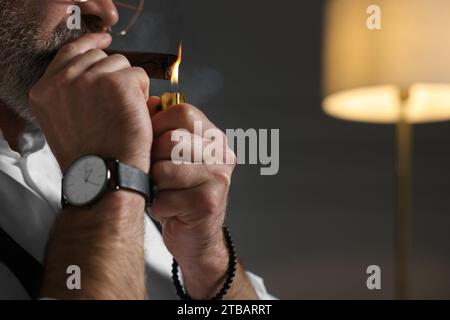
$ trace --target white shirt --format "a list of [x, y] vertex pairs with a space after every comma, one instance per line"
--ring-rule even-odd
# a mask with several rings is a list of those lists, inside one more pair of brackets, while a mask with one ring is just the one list
[[[11, 150], [0, 129], [0, 226], [19, 244], [33, 256], [42, 263], [44, 259], [44, 253], [50, 228], [61, 207], [61, 170], [48, 145], [43, 134], [36, 125], [28, 124], [20, 135], [19, 142], [20, 154]], [[171, 271], [172, 257], [165, 246], [160, 233], [146, 214], [145, 219], [145, 258], [146, 262], [148, 295], [149, 299], [178, 299], [171, 278]], [[9, 269], [0, 260], [0, 299], [26, 299], [30, 298], [20, 283]], [[271, 295], [267, 293], [262, 279], [249, 272], [246, 272], [257, 293], [259, 299], [273, 299]]]

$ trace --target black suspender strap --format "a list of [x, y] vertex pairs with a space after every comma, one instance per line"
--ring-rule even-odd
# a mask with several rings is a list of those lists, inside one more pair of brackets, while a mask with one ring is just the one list
[[[38, 261], [16, 242], [0, 227], [0, 261], [4, 263], [20, 282], [32, 299], [37, 299], [39, 294], [40, 287], [42, 283], [43, 273], [43, 266]], [[161, 225], [153, 219], [151, 219], [161, 234]]]
[[[44, 268], [39, 262], [22, 247], [4, 230], [0, 226], [0, 262], [7, 266], [8, 268], [20, 282], [32, 299], [37, 299], [42, 281]], [[156, 226], [161, 234], [161, 228], [160, 224], [152, 219], [152, 221]], [[9, 176], [0, 171], [0, 174], [7, 178], [11, 178]], [[20, 193], [24, 191], [20, 189], [16, 191]], [[21, 187], [18, 183], [16, 187], [20, 188]]]
[[38, 298], [41, 283], [43, 274], [43, 267], [39, 262], [17, 243], [0, 227], [0, 261], [4, 263], [16, 277], [20, 282], [32, 299]]

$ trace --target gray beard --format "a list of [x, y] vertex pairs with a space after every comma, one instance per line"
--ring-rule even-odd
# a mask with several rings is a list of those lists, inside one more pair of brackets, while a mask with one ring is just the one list
[[29, 91], [42, 76], [59, 48], [65, 44], [71, 42], [86, 33], [101, 31], [96, 17], [89, 16], [83, 17], [81, 30], [69, 30], [64, 19], [52, 34], [44, 38], [40, 32], [41, 26], [35, 21], [33, 17], [29, 17], [19, 5], [17, 0], [0, 0], [0, 99], [19, 116], [28, 122], [35, 122], [28, 100]]

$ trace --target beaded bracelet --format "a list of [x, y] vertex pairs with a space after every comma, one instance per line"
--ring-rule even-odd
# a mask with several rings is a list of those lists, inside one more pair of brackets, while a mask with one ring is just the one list
[[[234, 245], [229, 231], [227, 227], [223, 226], [224, 237], [225, 239], [229, 255], [228, 269], [225, 282], [220, 291], [210, 300], [222, 300], [229, 290], [235, 277], [237, 260]], [[193, 300], [183, 288], [180, 281], [178, 274], [178, 265], [177, 261], [173, 258], [172, 271], [172, 279], [178, 295], [181, 300]]]

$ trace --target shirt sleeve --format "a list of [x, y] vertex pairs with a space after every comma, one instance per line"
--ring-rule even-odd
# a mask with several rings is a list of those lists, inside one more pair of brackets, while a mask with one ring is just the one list
[[[250, 282], [254, 288], [257, 296], [258, 300], [278, 300], [277, 298], [272, 295], [268, 293], [264, 283], [264, 280], [260, 277], [252, 273], [253, 272], [246, 271], [246, 274]], [[39, 300], [58, 300], [50, 297], [41, 297], [43, 298], [39, 298]]]
[[277, 298], [272, 295], [268, 293], [264, 283], [264, 280], [260, 277], [252, 273], [253, 272], [246, 271], [246, 274], [250, 282], [254, 288], [257, 296], [258, 300], [277, 300]]

